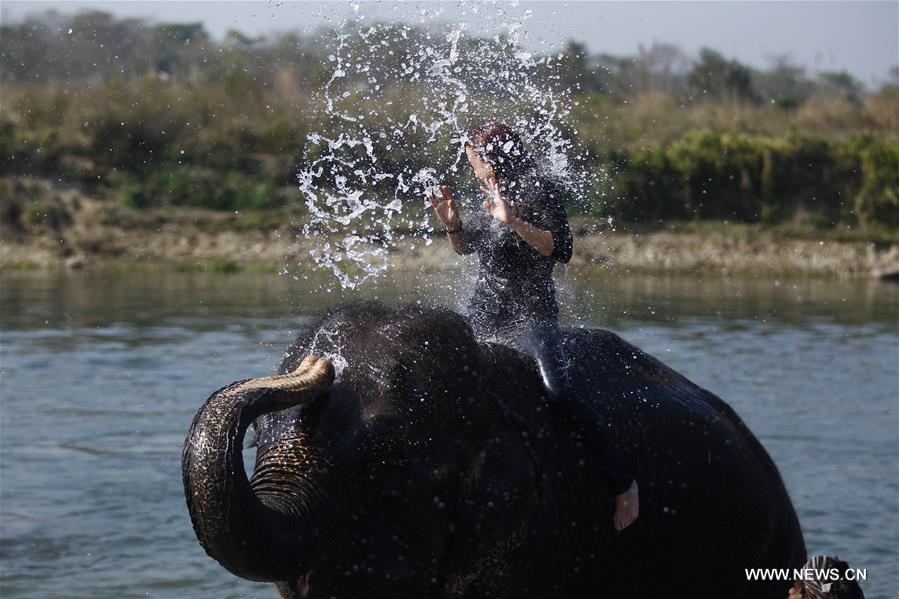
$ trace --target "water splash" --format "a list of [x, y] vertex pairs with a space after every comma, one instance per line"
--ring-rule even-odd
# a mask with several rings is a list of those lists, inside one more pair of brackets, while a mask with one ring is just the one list
[[[471, 10], [486, 22], [502, 23], [489, 35], [470, 35], [464, 22], [440, 30], [419, 25], [368, 22], [360, 5], [354, 6], [354, 15], [331, 33], [334, 51], [329, 57], [330, 76], [316, 105], [317, 131], [310, 134], [298, 181], [309, 215], [301, 233], [314, 243], [310, 253], [315, 264], [332, 272], [344, 289], [353, 288], [388, 269], [392, 250], [405, 243], [413, 249], [420, 244], [429, 245], [434, 232], [425, 198], [441, 183], [457, 186], [469, 179], [464, 155], [465, 131], [487, 120], [501, 120], [516, 129], [549, 173], [561, 179], [571, 178], [569, 155], [572, 145], [565, 134], [570, 95], [559, 87], [558, 58], [552, 55], [536, 56], [522, 47], [522, 25], [530, 16], [529, 9], [512, 16], [509, 5], [474, 5]], [[433, 23], [440, 10], [429, 13], [423, 8], [418, 15], [420, 23]]]

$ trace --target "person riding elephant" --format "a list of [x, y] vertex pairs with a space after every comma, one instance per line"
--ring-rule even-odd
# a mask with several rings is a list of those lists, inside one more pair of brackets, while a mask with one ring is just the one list
[[[188, 431], [182, 455], [183, 485], [193, 527], [202, 547], [227, 570], [249, 580], [276, 582], [283, 597], [417, 597], [682, 598], [711, 597], [784, 599], [791, 581], [747, 580], [746, 568], [799, 568], [806, 560], [801, 528], [775, 464], [742, 420], [726, 403], [612, 333], [597, 329], [562, 330], [573, 394], [603, 415], [610, 439], [641, 486], [641, 517], [622, 535], [608, 526], [616, 504], [607, 476], [588, 464], [592, 449], [548, 410], [553, 403], [532, 356], [511, 346], [477, 338], [466, 320], [454, 312], [417, 307], [393, 308], [366, 302], [337, 308], [309, 323], [286, 353], [278, 375], [241, 380], [215, 391], [199, 410]], [[243, 439], [250, 425], [255, 426], [256, 463], [249, 479], [243, 465]]]
[[469, 133], [465, 149], [468, 160], [487, 197], [482, 210], [478, 210], [464, 223], [457, 203], [446, 186], [439, 186], [440, 195], [431, 196], [430, 201], [455, 251], [461, 254], [478, 253], [478, 278], [466, 314], [478, 337], [502, 339], [535, 356], [548, 392], [554, 400], [550, 406], [559, 418], [591, 444], [591, 456], [606, 475], [616, 497], [613, 524], [619, 533], [635, 521], [639, 513], [638, 485], [627, 469], [618, 451], [609, 441], [607, 426], [598, 413], [572, 394], [568, 378], [568, 364], [558, 325], [558, 308], [552, 274], [555, 264], [569, 262], [573, 244], [564, 203], [567, 193], [562, 185], [540, 174], [537, 163], [514, 131], [502, 123], [488, 123]]

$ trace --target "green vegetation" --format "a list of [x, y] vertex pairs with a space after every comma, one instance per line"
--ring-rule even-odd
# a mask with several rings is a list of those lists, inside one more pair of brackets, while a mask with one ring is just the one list
[[255, 210], [275, 207], [281, 203], [277, 189], [269, 178], [256, 177], [241, 171], [218, 172], [213, 169], [179, 165], [174, 167], [165, 167], [140, 176], [128, 172], [112, 171], [107, 178], [121, 203], [137, 207], [146, 207], [164, 205], [182, 206], [187, 205], [203, 208], [225, 210]]
[[[199, 24], [150, 24], [134, 19], [118, 20], [103, 12], [85, 12], [72, 17], [51, 13], [0, 28], [0, 76], [4, 92], [0, 109], [0, 176], [27, 175], [57, 179], [79, 185], [115, 204], [149, 211], [176, 206], [242, 211], [299, 208], [295, 173], [307, 148], [307, 132], [328, 130], [328, 123], [319, 122], [320, 90], [330, 76], [329, 47], [320, 37], [288, 34], [272, 39], [252, 39], [233, 31], [222, 41], [212, 40]], [[828, 229], [896, 230], [899, 223], [899, 80], [869, 92], [847, 73], [824, 73], [811, 77], [784, 59], [759, 72], [706, 48], [695, 60], [668, 45], [655, 45], [634, 56], [587, 55], [581, 46], [573, 44], [543, 67], [547, 84], [569, 92], [573, 107], [568, 128], [577, 148], [583, 148], [580, 167], [598, 175], [572, 211], [630, 224], [706, 220]], [[377, 33], [392, 49], [375, 68], [400, 74], [403, 61], [421, 48], [445, 43], [425, 30], [384, 25]], [[4, 222], [65, 226], [65, 213], [37, 198], [25, 199], [4, 192], [0, 213]], [[420, 92], [413, 83], [394, 78], [377, 102], [390, 98], [390, 116], [399, 123], [420, 108]], [[408, 146], [377, 156], [382, 162], [416, 170], [429, 166], [427, 154]], [[350, 73], [342, 85], [365, 83], [367, 74]], [[461, 52], [490, 41], [463, 38]]]
[[690, 133], [666, 146], [618, 152], [612, 159], [616, 166], [612, 181], [616, 190], [616, 203], [599, 207], [601, 213], [613, 214], [626, 221], [643, 222], [690, 220], [708, 220], [773, 224], [800, 217], [819, 228], [827, 228], [837, 223], [855, 223], [863, 227], [899, 228], [899, 142], [894, 138], [855, 137], [845, 142], [832, 142], [798, 137], [772, 138], [703, 131]]
[[240, 264], [232, 260], [224, 259], [219, 259], [206, 262], [188, 263], [177, 265], [176, 270], [180, 272], [198, 272], [233, 273], [240, 272], [241, 268]]
[[0, 262], [0, 271], [13, 272], [19, 272], [37, 270], [39, 265], [31, 261], [21, 260], [22, 261]]

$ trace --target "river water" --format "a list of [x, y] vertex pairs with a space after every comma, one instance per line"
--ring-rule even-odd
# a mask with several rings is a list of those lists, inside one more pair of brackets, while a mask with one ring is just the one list
[[[203, 553], [191, 529], [181, 489], [179, 451], [189, 420], [210, 392], [235, 379], [271, 372], [284, 349], [307, 316], [340, 300], [336, 290], [328, 294], [321, 282], [260, 274], [94, 273], [6, 273], [0, 279], [0, 416], [0, 595], [5, 598], [86, 597], [275, 597], [273, 587], [235, 579]], [[779, 466], [798, 511], [810, 553], [836, 553], [869, 575], [863, 586], [868, 598], [893, 598], [899, 582], [899, 286], [874, 282], [796, 281], [635, 277], [571, 277], [563, 277], [559, 292], [568, 321], [610, 328], [728, 401], [763, 442]], [[434, 275], [366, 286], [358, 293], [388, 301], [436, 301], [441, 296], [456, 308], [466, 291], [458, 276]]]

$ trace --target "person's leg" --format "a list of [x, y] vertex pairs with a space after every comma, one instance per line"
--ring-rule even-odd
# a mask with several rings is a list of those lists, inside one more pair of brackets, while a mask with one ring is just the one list
[[581, 436], [604, 475], [616, 500], [615, 528], [620, 532], [638, 517], [638, 492], [636, 482], [630, 473], [620, 453], [612, 443], [604, 422], [596, 411], [577, 399], [572, 391], [568, 374], [568, 362], [559, 330], [553, 326], [539, 326], [524, 334], [521, 342], [535, 358], [545, 385], [552, 399], [549, 405], [555, 417]]
[[585, 443], [592, 451], [606, 475], [612, 494], [617, 495], [625, 492], [631, 485], [633, 479], [619, 451], [612, 443], [607, 428], [595, 411], [588, 406], [578, 400], [571, 394], [567, 393], [559, 397], [555, 397], [551, 405], [559, 412], [560, 417], [569, 422], [569, 426], [582, 435]]

